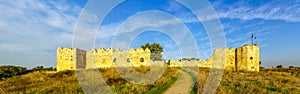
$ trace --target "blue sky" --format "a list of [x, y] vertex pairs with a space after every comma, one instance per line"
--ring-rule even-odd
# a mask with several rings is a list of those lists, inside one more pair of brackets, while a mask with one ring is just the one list
[[[72, 47], [72, 41], [75, 27], [82, 10], [88, 1], [84, 0], [24, 0], [20, 1], [14, 0], [1, 0], [0, 5], [0, 65], [14, 64], [31, 68], [37, 66], [42, 65], [48, 67], [55, 67], [56, 63], [56, 49], [61, 46], [66, 47]], [[218, 17], [207, 15], [203, 21], [207, 21], [214, 20], [218, 18], [223, 27], [227, 47], [238, 47], [251, 42], [251, 34], [257, 35], [257, 42], [261, 48], [261, 56], [262, 66], [267, 67], [271, 67], [280, 64], [287, 66], [291, 65], [300, 66], [299, 58], [300, 36], [300, 0], [212, 0], [209, 1]], [[127, 21], [130, 17], [148, 10], [155, 10], [165, 12], [177, 18], [185, 25], [193, 36], [198, 46], [199, 58], [204, 59], [209, 58], [213, 51], [210, 44], [209, 38], [203, 25], [189, 9], [177, 2], [160, 0], [130, 0], [120, 4], [111, 11], [106, 17], [101, 25], [101, 32], [97, 33], [94, 47], [98, 48], [101, 47], [107, 48], [113, 39], [119, 26], [126, 22], [131, 23], [127, 26], [133, 26], [137, 27], [143, 25], [143, 20], [147, 19], [147, 16], [139, 17], [134, 18], [134, 22]], [[129, 47], [138, 47], [147, 42], [154, 43], [154, 42], [162, 44], [165, 49], [164, 54], [164, 58], [172, 58], [177, 59], [181, 58], [180, 53], [175, 41], [167, 35], [156, 30], [148, 30], [129, 41]], [[174, 21], [164, 18], [158, 23], [149, 26], [154, 26], [158, 25], [162, 27], [174, 24]], [[181, 29], [178, 26], [168, 30], [176, 35], [183, 35], [174, 31]], [[122, 39], [128, 37], [123, 33], [118, 35]], [[91, 14], [90, 20], [93, 20], [93, 15]], [[150, 14], [149, 17], [156, 17]], [[84, 30], [89, 31], [89, 27]], [[180, 42], [185, 44], [185, 41]]]

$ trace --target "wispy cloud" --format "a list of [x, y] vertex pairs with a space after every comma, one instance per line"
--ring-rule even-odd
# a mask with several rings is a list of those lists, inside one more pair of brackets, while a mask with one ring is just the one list
[[[262, 3], [261, 5], [254, 5], [255, 0], [250, 1], [248, 0], [245, 0], [229, 5], [226, 6], [226, 2], [225, 1], [221, 1], [213, 2], [213, 6], [217, 7], [215, 8], [217, 12], [219, 17], [222, 18], [238, 19], [247, 20], [256, 19], [275, 20], [281, 20], [291, 22], [300, 22], [300, 5], [299, 1], [289, 0], [288, 1], [284, 0], [274, 0]], [[225, 5], [220, 5], [223, 4]]]
[[[52, 1], [46, 2], [42, 1], [30, 0], [23, 1], [11, 0], [8, 1], [0, 1], [0, 44], [1, 52], [6, 52], [5, 54], [8, 56], [12, 56], [19, 59], [16, 60], [12, 58], [1, 59], [1, 64], [8, 64], [6, 63], [16, 64], [24, 66], [32, 67], [36, 65], [55, 65], [55, 56], [56, 48], [60, 46], [71, 47], [72, 34], [74, 25], [81, 9], [77, 5], [67, 4], [67, 2], [58, 1], [59, 3]], [[39, 59], [34, 59], [30, 60], [26, 59], [38, 55], [45, 55], [42, 57], [48, 57], [52, 59], [45, 59], [50, 61], [45, 62], [45, 60]], [[40, 64], [44, 62], [47, 64]]]

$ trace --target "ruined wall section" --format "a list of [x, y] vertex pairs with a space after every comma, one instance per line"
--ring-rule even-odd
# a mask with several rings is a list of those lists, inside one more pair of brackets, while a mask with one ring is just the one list
[[145, 65], [149, 66], [150, 64], [150, 57], [151, 53], [149, 49], [148, 48], [144, 50], [141, 48], [140, 48], [136, 50], [133, 48], [128, 51], [123, 51], [119, 49], [113, 49], [109, 48], [107, 49], [101, 48], [97, 49], [99, 50], [93, 49], [90, 51], [88, 51], [86, 56], [87, 58], [87, 68], [91, 68], [108, 67], [113, 67], [117, 66], [121, 67], [130, 66], [138, 66]]

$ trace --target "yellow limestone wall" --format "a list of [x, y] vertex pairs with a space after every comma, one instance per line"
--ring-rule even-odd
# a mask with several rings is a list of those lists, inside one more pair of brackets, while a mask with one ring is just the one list
[[84, 50], [82, 50], [75, 48], [62, 48], [62, 47], [57, 49], [57, 71], [67, 70], [84, 69], [86, 65], [85, 64], [86, 54]]
[[236, 52], [236, 56], [237, 71], [246, 71], [259, 72], [259, 67], [260, 67], [259, 63], [260, 59], [260, 49], [258, 45], [252, 45], [246, 44], [248, 45], [245, 45], [239, 48], [237, 48]]
[[[116, 65], [121, 66], [129, 66], [127, 65], [136, 66], [150, 66], [150, 57], [151, 53], [149, 49], [147, 47], [145, 50], [141, 48], [137, 49], [131, 49], [128, 51], [122, 51], [118, 49], [114, 49], [108, 48], [109, 49], [99, 48], [98, 50], [94, 49], [91, 50], [86, 52], [86, 51], [74, 48], [58, 48], [57, 51], [57, 71], [68, 70], [82, 69], [86, 69], [104, 67], [115, 67]], [[128, 63], [130, 64], [125, 64]]]
[[235, 57], [236, 59], [235, 55], [235, 52], [236, 48], [232, 48], [230, 49], [226, 48], [224, 49], [226, 52], [226, 59], [225, 70], [230, 71], [236, 71], [236, 70], [235, 64], [236, 66], [235, 62], [236, 64]]
[[[223, 49], [217, 48], [214, 52], [214, 53], [209, 59], [205, 60], [201, 60], [195, 61], [199, 63], [199, 67], [219, 68], [222, 68], [221, 63], [213, 65], [213, 63], [217, 63], [222, 61], [225, 60], [224, 69], [227, 71], [242, 71], [259, 72], [259, 67], [260, 67], [259, 63], [260, 59], [260, 53], [259, 46], [255, 44], [256, 45], [252, 45], [248, 44], [238, 48], [232, 48], [228, 49], [228, 48]], [[173, 67], [181, 67], [187, 65], [183, 63], [187, 63], [192, 62], [189, 60], [170, 60], [170, 66]]]
[[[144, 51], [142, 48], [134, 49], [133, 48], [128, 51], [122, 51], [118, 49], [114, 49], [108, 48], [109, 49], [99, 48], [98, 50], [94, 49], [86, 52], [86, 51], [74, 48], [57, 48], [57, 71], [67, 70], [84, 69], [104, 67], [108, 67], [125, 66], [150, 66], [150, 62], [151, 62], [150, 58], [151, 52], [147, 47]], [[248, 44], [241, 47], [228, 49], [228, 48], [223, 49], [217, 48], [212, 56], [207, 60], [170, 60], [170, 67], [193, 66], [219, 68], [224, 67], [225, 70], [230, 71], [244, 71], [259, 72], [260, 50], [259, 45], [252, 45]], [[218, 63], [222, 61], [226, 61], [224, 65], [220, 63]]]

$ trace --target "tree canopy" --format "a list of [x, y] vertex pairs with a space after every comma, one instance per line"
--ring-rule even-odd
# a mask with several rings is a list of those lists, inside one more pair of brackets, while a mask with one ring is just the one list
[[160, 44], [155, 43], [151, 44], [147, 43], [145, 44], [140, 47], [144, 49], [149, 48], [151, 52], [151, 54], [150, 59], [153, 60], [162, 60], [162, 56], [163, 48]]

